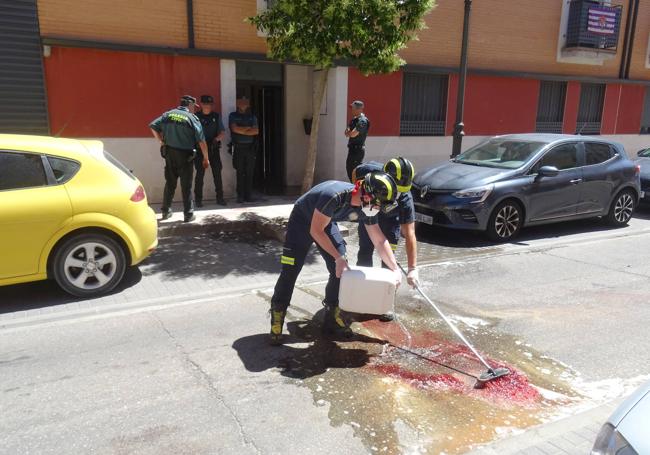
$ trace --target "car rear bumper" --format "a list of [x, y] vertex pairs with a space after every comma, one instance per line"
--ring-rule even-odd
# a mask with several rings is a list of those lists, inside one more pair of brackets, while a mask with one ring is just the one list
[[133, 247], [131, 265], [135, 265], [143, 261], [158, 246], [157, 223], [155, 213], [148, 205], [139, 210], [138, 216], [132, 218], [130, 223], [134, 233], [138, 237], [137, 241], [131, 241]]

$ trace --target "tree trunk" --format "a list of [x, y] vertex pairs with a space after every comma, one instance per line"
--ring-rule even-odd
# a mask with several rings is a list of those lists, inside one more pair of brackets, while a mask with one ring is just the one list
[[306, 193], [312, 186], [314, 178], [314, 174], [317, 154], [317, 146], [320, 118], [320, 110], [327, 83], [329, 68], [323, 68], [316, 83], [316, 88], [313, 92], [313, 101], [312, 124], [309, 143], [301, 192]]

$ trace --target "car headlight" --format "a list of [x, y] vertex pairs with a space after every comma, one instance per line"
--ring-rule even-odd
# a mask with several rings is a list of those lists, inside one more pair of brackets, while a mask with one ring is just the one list
[[638, 455], [637, 453], [622, 436], [611, 424], [608, 423], [603, 425], [597, 437], [590, 455]]
[[479, 203], [484, 202], [494, 189], [494, 184], [485, 186], [473, 188], [462, 190], [452, 193], [452, 197], [453, 196], [460, 199], [477, 199], [471, 203]]

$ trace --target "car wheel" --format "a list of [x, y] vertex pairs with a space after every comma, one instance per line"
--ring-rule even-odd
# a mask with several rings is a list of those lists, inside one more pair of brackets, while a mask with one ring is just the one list
[[520, 206], [517, 202], [510, 200], [506, 200], [498, 205], [493, 211], [488, 222], [487, 235], [491, 240], [498, 241], [507, 241], [515, 237], [518, 233], [523, 223], [523, 212]]
[[633, 214], [635, 207], [635, 196], [632, 190], [622, 190], [615, 198], [612, 204], [609, 212], [607, 216], [607, 223], [613, 226], [623, 226], [627, 225]]
[[100, 234], [82, 234], [69, 238], [58, 248], [53, 261], [53, 275], [60, 287], [67, 292], [78, 297], [89, 297], [109, 292], [119, 283], [124, 275], [126, 267], [126, 256], [121, 246], [114, 240], [108, 236]]

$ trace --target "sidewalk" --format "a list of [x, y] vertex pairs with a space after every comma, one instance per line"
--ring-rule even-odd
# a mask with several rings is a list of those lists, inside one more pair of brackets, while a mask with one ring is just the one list
[[623, 397], [590, 410], [546, 424], [528, 429], [522, 433], [493, 443], [469, 452], [470, 455], [512, 455], [516, 454], [537, 455], [544, 455], [589, 454], [591, 450], [601, 427], [616, 408], [625, 399]]

